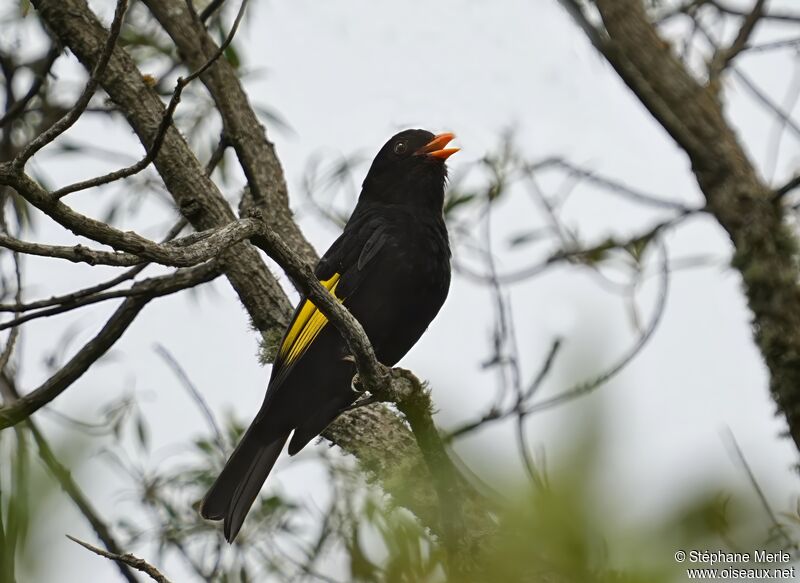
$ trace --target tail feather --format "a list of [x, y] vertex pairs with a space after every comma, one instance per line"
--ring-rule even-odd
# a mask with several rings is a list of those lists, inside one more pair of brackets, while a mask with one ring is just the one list
[[203, 517], [212, 520], [224, 520], [224, 533], [227, 541], [232, 542], [239, 532], [247, 514], [281, 452], [289, 434], [284, 434], [267, 443], [260, 440], [251, 427], [246, 433], [236, 448], [219, 476], [205, 496], [200, 507], [200, 512]]

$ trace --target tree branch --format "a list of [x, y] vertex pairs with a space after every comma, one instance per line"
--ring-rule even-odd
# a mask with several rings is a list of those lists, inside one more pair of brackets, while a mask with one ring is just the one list
[[[264, 221], [273, 230], [308, 263], [313, 264], [317, 261], [316, 253], [303, 236], [293, 219], [288, 204], [288, 195], [281, 165], [274, 148], [256, 115], [232, 65], [226, 59], [218, 59], [201, 78], [215, 102], [223, 120], [223, 131], [236, 153], [246, 177], [257, 208], [262, 209]], [[193, 68], [204, 62], [218, 50], [216, 44], [200, 21], [193, 18], [183, 0], [145, 0], [145, 3], [167, 33], [172, 38], [188, 67]]]
[[[121, 553], [119, 545], [106, 524], [94, 508], [91, 502], [80, 488], [73, 478], [70, 471], [58, 461], [49, 444], [35, 423], [30, 418], [25, 421], [25, 426], [31, 433], [37, 445], [39, 456], [52, 475], [89, 523], [97, 536], [109, 552], [116, 553]], [[12, 378], [7, 375], [0, 373], [0, 392], [4, 397], [5, 403], [12, 403], [18, 400], [19, 396]], [[119, 562], [118, 567], [123, 578], [130, 583], [138, 583], [138, 581], [127, 565]]]
[[[199, 231], [216, 228], [232, 222], [235, 218], [230, 206], [220, 191], [207, 175], [204, 168], [175, 128], [170, 126], [154, 163], [177, 207], [186, 219]], [[291, 313], [291, 306], [275, 278], [271, 275], [255, 249], [244, 243], [230, 249], [223, 258], [227, 276], [251, 316], [254, 326], [263, 333], [274, 329], [276, 334], [283, 330]], [[116, 47], [100, 81], [107, 94], [117, 105], [144, 144], [152, 143], [164, 114], [164, 106], [155, 91], [147, 83], [131, 58], [122, 48]], [[102, 50], [106, 33], [84, 0], [32, 0], [43, 21], [89, 70], [93, 69]]]
[[15, 425], [46, 405], [58, 396], [87, 371], [90, 366], [106, 353], [121, 336], [146, 304], [154, 298], [173, 293], [212, 280], [220, 274], [220, 266], [214, 263], [204, 265], [168, 276], [146, 280], [137, 284], [140, 289], [145, 288], [147, 292], [126, 299], [106, 323], [98, 334], [79, 350], [75, 356], [41, 385], [11, 404], [0, 407], [0, 430]]
[[25, 95], [13, 103], [8, 105], [6, 112], [0, 119], [0, 129], [25, 113], [25, 109], [30, 101], [37, 96], [45, 83], [56, 60], [61, 53], [61, 48], [54, 42], [43, 60], [40, 68], [35, 74], [34, 78], [28, 91]]
[[709, 84], [716, 83], [721, 74], [746, 47], [754, 31], [756, 26], [764, 14], [764, 8], [766, 0], [756, 0], [752, 10], [745, 18], [738, 32], [736, 37], [730, 46], [717, 52], [714, 56], [709, 67]]
[[158, 583], [172, 583], [153, 566], [144, 560], [131, 554], [126, 554], [122, 555], [117, 553], [109, 552], [103, 550], [69, 535], [66, 535], [68, 539], [82, 546], [88, 550], [98, 555], [117, 562], [122, 563], [146, 574], [152, 579]]
[[[746, 10], [731, 5], [721, 0], [708, 0], [708, 3], [713, 6], [722, 13], [747, 18], [750, 13]], [[763, 18], [773, 20], [788, 22], [800, 22], [800, 13], [773, 11], [768, 11], [763, 14]]]
[[56, 139], [60, 135], [71, 127], [83, 113], [97, 88], [100, 78], [104, 73], [109, 62], [122, 26], [122, 22], [128, 5], [128, 0], [117, 0], [115, 13], [105, 45], [99, 55], [85, 87], [75, 104], [64, 116], [29, 143], [13, 162], [16, 168], [23, 168], [26, 162], [39, 150]]
[[754, 335], [770, 371], [772, 393], [786, 419], [795, 445], [800, 449], [800, 291], [797, 283], [800, 279], [797, 263], [798, 242], [783, 222], [783, 209], [775, 203], [773, 191], [763, 183], [724, 117], [719, 103], [712, 92], [698, 84], [659, 36], [648, 18], [641, 0], [595, 0], [608, 35], [599, 48], [607, 60], [650, 112], [688, 155], [698, 183], [707, 201], [708, 210], [727, 231], [736, 250], [733, 265], [741, 274], [749, 305], [754, 317]]
[[99, 186], [134, 175], [146, 168], [157, 156], [168, 130], [172, 124], [173, 117], [181, 98], [183, 90], [194, 80], [206, 71], [214, 62], [220, 58], [235, 36], [247, 5], [247, 0], [242, 0], [240, 9], [227, 37], [217, 51], [212, 54], [210, 58], [193, 72], [185, 78], [179, 77], [168, 105], [164, 112], [155, 137], [144, 158], [129, 167], [108, 173], [105, 175], [74, 183], [63, 187], [52, 193], [52, 197], [58, 199], [75, 192]]
[[[383, 406], [378, 406], [370, 409], [364, 408], [344, 414], [326, 429], [325, 435], [347, 452], [355, 455], [369, 472], [386, 470], [378, 476], [383, 487], [433, 529], [439, 525], [439, 502], [424, 479], [410, 485], [406, 474], [398, 474], [400, 468], [425, 468], [412, 436], [399, 417]], [[154, 163], [181, 212], [199, 231], [221, 227], [234, 221], [232, 210], [176, 130], [170, 127]], [[287, 298], [253, 248], [238, 244], [223, 256], [226, 273], [259, 330], [277, 337], [282, 332], [292, 312]], [[110, 97], [120, 108], [143, 143], [150, 143], [163, 115], [164, 107], [125, 51], [117, 47], [100, 82]], [[258, 156], [249, 150], [248, 180], [259, 183], [259, 193], [268, 203], [265, 209], [268, 225], [267, 233], [286, 241], [294, 249], [300, 249], [305, 262], [316, 261], [316, 255], [292, 220], [286, 197], [283, 176], [271, 145], [258, 129], [262, 147]], [[41, 17], [87, 68], [93, 67], [105, 36], [102, 28], [83, 0], [32, 0]], [[334, 312], [339, 305], [313, 277], [307, 263], [301, 263], [293, 276], [301, 274], [307, 277], [309, 296], [337, 327], [353, 316]], [[219, 92], [231, 88], [244, 94], [235, 76], [212, 93], [224, 117], [238, 111], [248, 115], [252, 108], [238, 100], [219, 98]], [[181, 2], [150, 3], [154, 13], [169, 5], [169, 13], [159, 19], [168, 31], [166, 22], [174, 10], [176, 21], [184, 22], [188, 11]], [[365, 384], [378, 383], [383, 372], [368, 361], [357, 363]], [[224, 59], [220, 59], [201, 77], [204, 81], [231, 69]], [[226, 136], [233, 144], [238, 139], [230, 129], [235, 128], [237, 132], [254, 132], [252, 123], [246, 128], [226, 124]], [[483, 513], [481, 524], [468, 523], [473, 532], [485, 532], [487, 517]], [[190, 62], [206, 62], [209, 53], [201, 52], [199, 56], [187, 57]], [[206, 32], [187, 27], [187, 34], [198, 38]], [[237, 153], [243, 159], [245, 149], [240, 141]], [[355, 337], [347, 340], [357, 347], [361, 338]], [[181, 54], [189, 54], [183, 45], [178, 43]], [[261, 178], [256, 178], [256, 171], [267, 173]], [[362, 353], [372, 351], [367, 342]]]
[[[60, 296], [54, 296], [50, 298], [26, 303], [0, 304], [0, 312], [10, 312], [19, 313], [69, 303], [97, 294], [114, 287], [123, 282], [134, 278], [150, 264], [144, 263], [134, 267], [111, 279], [93, 286]], [[172, 227], [161, 243], [174, 239], [187, 224], [183, 218]]]

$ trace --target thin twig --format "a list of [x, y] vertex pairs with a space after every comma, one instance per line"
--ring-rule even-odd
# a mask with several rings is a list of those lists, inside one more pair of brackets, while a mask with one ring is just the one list
[[142, 159], [128, 167], [108, 173], [104, 175], [81, 181], [63, 187], [53, 192], [51, 197], [58, 199], [75, 192], [107, 184], [134, 175], [143, 170], [154, 161], [163, 143], [168, 130], [172, 127], [172, 120], [181, 98], [183, 90], [193, 81], [201, 75], [219, 59], [233, 40], [245, 11], [248, 0], [243, 0], [236, 18], [227, 37], [214, 54], [199, 68], [185, 78], [179, 77], [167, 107], [164, 112], [155, 136], [151, 145]]
[[187, 391], [192, 399], [197, 405], [207, 422], [215, 437], [216, 442], [221, 451], [224, 451], [224, 441], [222, 433], [217, 423], [213, 413], [205, 400], [202, 394], [193, 383], [184, 369], [173, 355], [162, 344], [158, 343], [154, 347], [155, 352], [161, 357], [178, 378], [181, 384]]
[[756, 477], [741, 448], [730, 426], [726, 427], [725, 435], [736, 458], [746, 475], [748, 480], [756, 494], [762, 507], [773, 525], [774, 531], [782, 537], [785, 544], [786, 549], [792, 548], [794, 544], [785, 526], [780, 523]]
[[551, 370], [556, 356], [562, 344], [560, 339], [556, 339], [553, 343], [548, 353], [543, 361], [537, 374], [524, 394], [524, 399], [515, 401], [514, 405], [506, 410], [503, 410], [496, 406], [491, 408], [479, 418], [461, 425], [447, 434], [446, 441], [449, 442], [464, 435], [472, 432], [479, 428], [488, 422], [506, 418], [515, 413], [524, 413], [523, 406], [527, 401], [531, 397], [535, 394], [540, 386]]
[[[660, 222], [655, 225], [642, 234], [636, 235], [625, 241], [615, 241], [610, 239], [590, 247], [558, 250], [540, 262], [533, 265], [511, 272], [497, 275], [498, 282], [505, 285], [524, 282], [562, 261], [581, 262], [590, 262], [596, 257], [615, 249], [624, 249], [637, 242], [652, 238], [662, 231], [680, 224], [684, 219], [704, 211], [704, 208], [688, 209], [680, 214]], [[491, 281], [491, 275], [486, 274], [471, 270], [458, 263], [457, 269], [465, 275], [480, 282], [487, 283]]]
[[168, 579], [153, 566], [144, 560], [128, 553], [123, 555], [106, 551], [74, 537], [70, 535], [64, 535], [69, 539], [96, 554], [105, 558], [121, 563], [123, 563], [145, 574], [158, 583], [172, 583]]
[[[735, 16], [746, 17], [750, 14], [748, 11], [726, 3], [721, 0], [709, 0], [709, 4], [713, 5], [716, 9], [723, 13]], [[800, 13], [768, 11], [763, 14], [764, 19], [797, 23], [800, 22]]]
[[619, 195], [637, 203], [658, 207], [672, 209], [682, 212], [687, 212], [691, 208], [680, 202], [667, 199], [633, 188], [617, 180], [606, 177], [595, 171], [580, 166], [561, 157], [549, 157], [526, 166], [525, 170], [530, 173], [552, 167], [559, 168], [571, 175], [588, 181], [604, 188], [613, 194]]
[[149, 294], [127, 298], [109, 319], [98, 334], [86, 344], [62, 367], [36, 389], [25, 395], [12, 404], [0, 407], [0, 430], [18, 423], [49, 403], [75, 382], [79, 378], [114, 345], [148, 302], [154, 298], [178, 292], [211, 280], [220, 274], [220, 266], [215, 264], [207, 264], [195, 268], [178, 272], [168, 279], [148, 283]]
[[537, 374], [523, 395], [523, 401], [526, 401], [533, 397], [539, 389], [551, 370], [556, 357], [562, 345], [562, 341], [560, 338], [556, 338], [553, 342], [550, 349]]
[[117, 0], [115, 13], [105, 45], [84, 89], [73, 107], [60, 119], [28, 144], [25, 148], [13, 161], [15, 168], [21, 169], [30, 158], [42, 148], [53, 141], [60, 135], [72, 126], [82, 114], [88, 105], [109, 62], [122, 26], [123, 19], [128, 5], [128, 0]]
[[[66, 294], [23, 304], [0, 304], [0, 312], [12, 312], [19, 313], [72, 302], [107, 290], [125, 281], [133, 279], [151, 264], [142, 263], [107, 281], [94, 286]], [[168, 242], [178, 235], [187, 223], [185, 219], [181, 219], [167, 234], [162, 243]]]
[[25, 113], [25, 109], [29, 102], [38, 94], [45, 82], [56, 60], [63, 50], [55, 42], [50, 48], [43, 60], [42, 68], [36, 74], [27, 93], [8, 107], [5, 113], [0, 119], [0, 129], [7, 124]]
[[787, 194], [800, 186], [800, 174], [791, 179], [786, 183], [780, 187], [775, 190], [775, 198], [779, 199], [783, 197]]
[[792, 119], [791, 115], [786, 112], [777, 104], [741, 71], [733, 66], [730, 70], [733, 74], [751, 93], [760, 102], [770, 111], [784, 122], [788, 128], [792, 130], [796, 137], [800, 138], [800, 126]]
[[670, 277], [668, 256], [665, 245], [661, 242], [662, 262], [662, 283], [654, 314], [648, 326], [631, 349], [613, 365], [607, 370], [592, 380], [580, 383], [572, 388], [556, 396], [530, 406], [524, 411], [529, 414], [542, 411], [592, 392], [605, 384], [618, 374], [641, 352], [655, 332], [665, 311]]
[[[606, 371], [589, 381], [580, 383], [560, 394], [529, 406], [527, 398], [504, 410], [494, 407], [479, 418], [461, 425], [448, 434], [447, 441], [462, 437], [493, 422], [506, 419], [513, 415], [521, 415], [526, 416], [572, 400], [596, 390], [622, 371], [645, 346], [653, 335], [665, 311], [670, 270], [666, 249], [662, 242], [661, 247], [663, 259], [661, 269], [662, 283], [654, 314], [648, 326], [639, 337], [633, 347]], [[557, 354], [560, 343], [555, 341], [540, 370], [527, 392], [532, 396], [536, 393], [538, 387], [551, 368], [553, 360]]]
[[[46, 439], [32, 419], [27, 419], [25, 425], [32, 435], [37, 446], [39, 456], [52, 475], [89, 523], [97, 536], [109, 552], [120, 553], [120, 547], [108, 527], [85, 494], [74, 480], [69, 469], [60, 463]], [[13, 403], [20, 397], [12, 379], [9, 375], [0, 373], [0, 392], [4, 397], [6, 403]], [[127, 565], [119, 562], [118, 567], [123, 578], [130, 583], [139, 583]]]
[[711, 83], [717, 80], [722, 73], [746, 47], [757, 25], [764, 13], [764, 6], [767, 0], [756, 0], [752, 9], [740, 27], [736, 37], [730, 46], [716, 53], [709, 67], [709, 82]]

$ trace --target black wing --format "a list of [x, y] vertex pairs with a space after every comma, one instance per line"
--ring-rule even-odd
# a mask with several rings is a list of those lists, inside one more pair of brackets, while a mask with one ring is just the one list
[[[389, 237], [387, 228], [379, 215], [365, 214], [351, 220], [342, 234], [331, 246], [320, 261], [314, 272], [322, 284], [338, 299], [343, 302], [356, 291], [363, 281], [368, 271], [367, 266], [374, 260]], [[268, 394], [279, 386], [328, 323], [327, 319], [310, 300], [304, 297], [300, 301], [289, 326], [281, 342], [273, 368]]]

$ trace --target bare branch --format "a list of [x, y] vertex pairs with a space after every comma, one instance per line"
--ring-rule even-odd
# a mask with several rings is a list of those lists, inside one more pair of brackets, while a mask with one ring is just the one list
[[462, 265], [457, 266], [460, 272], [473, 280], [483, 283], [491, 283], [494, 278], [501, 285], [522, 283], [540, 274], [551, 267], [565, 261], [580, 264], [591, 264], [596, 263], [598, 257], [615, 249], [625, 249], [643, 241], [650, 240], [661, 232], [680, 224], [687, 218], [701, 212], [705, 212], [705, 208], [696, 208], [687, 210], [673, 217], [657, 223], [642, 233], [621, 241], [610, 239], [588, 247], [575, 246], [571, 248], [560, 249], [552, 253], [543, 260], [531, 266], [522, 268], [511, 272], [492, 275], [471, 270]]
[[[172, 127], [168, 130], [154, 163], [177, 207], [197, 231], [217, 228], [235, 220], [232, 209], [179, 133]], [[291, 306], [276, 279], [272, 276], [256, 250], [244, 243], [230, 249], [225, 255], [226, 275], [247, 309], [256, 328], [263, 333], [282, 330], [291, 314]], [[100, 80], [105, 91], [121, 110], [143, 144], [150, 144], [163, 117], [164, 107], [159, 96], [147, 83], [127, 52], [118, 47], [113, 52], [105, 73]], [[93, 69], [104, 44], [106, 33], [84, 0], [32, 0], [42, 20], [89, 70]]]
[[652, 337], [660, 322], [665, 311], [668, 293], [670, 273], [666, 248], [663, 242], [660, 246], [663, 258], [661, 271], [662, 282], [654, 313], [648, 325], [631, 348], [615, 363], [605, 371], [593, 379], [580, 383], [572, 388], [553, 397], [528, 406], [524, 410], [526, 415], [542, 411], [592, 392], [606, 384], [628, 366], [633, 360], [644, 348]]
[[[755, 324], [755, 337], [770, 372], [772, 393], [786, 419], [795, 445], [800, 448], [800, 302], [800, 274], [796, 257], [797, 241], [783, 220], [783, 209], [774, 200], [774, 193], [761, 179], [723, 114], [720, 103], [711, 91], [699, 85], [682, 63], [668, 50], [649, 19], [641, 0], [594, 0], [609, 36], [599, 49], [627, 85], [688, 155], [698, 183], [706, 198], [708, 210], [728, 233], [736, 250], [733, 265], [741, 274]], [[718, 0], [712, 0], [714, 7], [736, 14]], [[766, 12], [761, 18], [775, 18], [776, 12]], [[789, 20], [798, 21], [800, 17], [792, 16]]]
[[[47, 299], [35, 301], [24, 304], [0, 304], [0, 312], [12, 312], [19, 313], [62, 304], [72, 303], [82, 298], [88, 297], [114, 287], [123, 282], [133, 279], [150, 264], [142, 263], [107, 281], [88, 288], [83, 289], [60, 296], [55, 296]], [[182, 218], [168, 233], [162, 242], [171, 241], [186, 225], [186, 221]]]
[[126, 554], [122, 555], [103, 550], [69, 535], [66, 535], [68, 539], [82, 546], [88, 550], [98, 555], [120, 563], [123, 563], [133, 568], [146, 574], [152, 579], [158, 583], [172, 583], [168, 579], [155, 568], [144, 560], [131, 554]]
[[531, 173], [541, 170], [554, 167], [564, 170], [568, 175], [585, 180], [606, 189], [609, 193], [619, 195], [636, 203], [675, 210], [688, 213], [691, 209], [682, 203], [657, 196], [631, 187], [616, 179], [607, 177], [593, 170], [582, 167], [563, 158], [557, 157], [550, 157], [525, 166], [525, 171]]
[[731, 71], [736, 78], [748, 89], [757, 100], [763, 104], [765, 108], [771, 112], [783, 122], [795, 135], [795, 137], [800, 138], [800, 125], [793, 120], [790, 114], [785, 111], [754, 83], [750, 79], [750, 78], [737, 68], [733, 67]]
[[164, 112], [155, 137], [151, 146], [147, 149], [146, 156], [131, 166], [96, 177], [65, 186], [53, 192], [51, 196], [56, 200], [74, 192], [107, 184], [136, 174], [146, 168], [157, 156], [168, 130], [171, 126], [174, 114], [181, 99], [183, 90], [194, 80], [204, 73], [221, 56], [232, 41], [237, 31], [245, 10], [248, 0], [242, 0], [239, 12], [226, 39], [215, 53], [202, 65], [195, 71], [185, 78], [179, 77], [168, 105]]
[[[183, 277], [182, 272], [174, 274], [146, 279], [135, 283], [130, 289], [118, 290], [81, 297], [53, 307], [43, 309], [21, 316], [0, 324], [0, 331], [10, 328], [14, 329], [29, 321], [60, 314], [90, 305], [114, 299], [127, 298], [149, 295], [153, 286], [158, 286], [176, 277]], [[192, 283], [188, 282], [186, 287], [191, 287]]]
[[[727, 3], [722, 0], [708, 0], [708, 3], [724, 14], [743, 17], [747, 18], [751, 14], [748, 11]], [[800, 13], [768, 11], [762, 15], [763, 19], [791, 22], [800, 22]]]
[[[293, 219], [288, 203], [288, 195], [281, 165], [274, 148], [255, 112], [233, 66], [226, 59], [218, 59], [201, 78], [212, 97], [222, 118], [224, 133], [236, 153], [245, 175], [256, 207], [262, 210], [264, 220], [291, 248], [296, 250], [306, 262], [313, 264], [317, 259], [316, 253], [303, 236]], [[146, 0], [145, 3], [167, 33], [172, 38], [189, 67], [197, 67], [218, 50], [215, 42], [203, 25], [191, 15], [183, 0]]]
[[98, 58], [96, 64], [82, 93], [72, 108], [57, 122], [30, 142], [20, 154], [13, 161], [14, 167], [21, 169], [30, 158], [42, 148], [53, 141], [74, 124], [84, 111], [98, 86], [100, 77], [105, 71], [110, 59], [122, 26], [122, 22], [128, 5], [128, 0], [117, 0], [115, 13], [104, 48]]
[[106, 353], [111, 346], [117, 341], [147, 303], [155, 297], [166, 295], [209, 281], [219, 275], [219, 266], [215, 264], [209, 264], [181, 272], [162, 278], [155, 278], [137, 284], [147, 290], [147, 294], [137, 295], [126, 299], [106, 323], [98, 334], [78, 351], [74, 357], [36, 389], [25, 395], [12, 404], [0, 407], [0, 430], [16, 424], [53, 400], [86, 372], [90, 366]]
[[191, 235], [186, 238], [194, 242], [186, 246], [180, 239], [170, 243], [159, 244], [133, 232], [121, 232], [104, 224], [70, 211], [61, 215], [79, 221], [75, 224], [88, 225], [96, 232], [102, 232], [101, 238], [107, 241], [115, 241], [115, 245], [130, 252], [110, 252], [91, 249], [79, 244], [72, 246], [55, 246], [21, 241], [9, 236], [0, 234], [0, 247], [27, 254], [52, 258], [64, 259], [78, 263], [87, 263], [91, 265], [132, 266], [150, 262], [154, 262], [173, 267], [190, 267], [212, 259], [230, 247], [260, 232], [265, 227], [258, 221], [246, 219], [233, 222], [219, 229]]
[[738, 32], [736, 37], [730, 46], [717, 52], [709, 65], [709, 84], [714, 83], [722, 73], [746, 47], [758, 23], [764, 14], [764, 7], [767, 0], [756, 0], [751, 11], [744, 20]]
[[654, 313], [647, 327], [639, 336], [633, 346], [608, 369], [592, 379], [578, 384], [554, 397], [530, 405], [529, 401], [536, 393], [543, 380], [549, 372], [555, 357], [560, 347], [560, 341], [554, 342], [539, 372], [523, 396], [507, 409], [492, 408], [479, 418], [461, 425], [448, 434], [447, 441], [462, 437], [496, 421], [503, 420], [515, 415], [524, 417], [572, 400], [592, 392], [604, 385], [628, 366], [647, 344], [657, 328], [664, 313], [668, 294], [669, 270], [666, 248], [662, 243], [660, 247], [663, 257], [661, 267], [662, 283]]
[[800, 174], [791, 179], [782, 186], [775, 190], [775, 198], [779, 199], [800, 186]]
[[190, 379], [187, 373], [174, 356], [161, 344], [157, 343], [154, 348], [155, 352], [160, 356], [172, 371], [197, 405], [207, 422], [209, 427], [213, 433], [218, 446], [222, 452], [224, 449], [224, 440], [220, 429], [217, 423], [213, 413], [201, 393]]
[[[46, 439], [37, 426], [31, 419], [27, 419], [24, 426], [31, 432], [37, 445], [39, 457], [53, 476], [89, 523], [97, 536], [109, 552], [120, 553], [120, 548], [107, 525], [100, 516], [73, 478], [70, 470], [59, 462]], [[13, 403], [20, 397], [12, 379], [9, 375], [0, 373], [0, 392], [3, 396], [6, 403]], [[123, 578], [130, 583], [138, 583], [137, 579], [126, 564], [119, 562], [118, 567]]]

